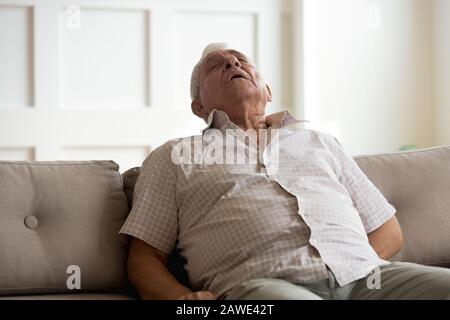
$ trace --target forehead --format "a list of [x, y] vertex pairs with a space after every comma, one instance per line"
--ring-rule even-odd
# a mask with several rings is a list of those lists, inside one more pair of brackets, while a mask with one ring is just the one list
[[225, 49], [221, 50], [218, 50], [210, 53], [204, 58], [203, 63], [205, 64], [213, 60], [226, 57], [230, 55], [234, 55], [234, 56], [248, 59], [248, 57], [244, 54], [236, 50], [232, 49]]

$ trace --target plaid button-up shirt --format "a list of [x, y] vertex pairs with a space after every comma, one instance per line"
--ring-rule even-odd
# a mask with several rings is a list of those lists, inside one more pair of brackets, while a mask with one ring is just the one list
[[[323, 132], [307, 129], [293, 131], [285, 128], [294, 119], [285, 112], [269, 116], [272, 127], [279, 128], [276, 159], [264, 152], [261, 162], [241, 165], [213, 164], [206, 166], [195, 164], [178, 164], [173, 161], [174, 150], [179, 144], [179, 140], [172, 140], [153, 151], [144, 162], [134, 190], [133, 208], [120, 233], [138, 238], [168, 254], [173, 250], [177, 240], [182, 255], [187, 258], [186, 269], [193, 288], [197, 290], [209, 290], [221, 298], [230, 289], [246, 280], [267, 277], [284, 279], [294, 283], [309, 283], [327, 278], [327, 267], [332, 271], [339, 285], [344, 285], [364, 277], [374, 268], [387, 262], [380, 259], [368, 241], [367, 233], [375, 230], [393, 216], [396, 211], [361, 170], [351, 156], [347, 155], [336, 138]], [[209, 118], [209, 125], [224, 132], [228, 129], [242, 130], [221, 111], [213, 111]], [[248, 145], [237, 140], [236, 147], [248, 152]], [[202, 147], [211, 142], [202, 140]]]

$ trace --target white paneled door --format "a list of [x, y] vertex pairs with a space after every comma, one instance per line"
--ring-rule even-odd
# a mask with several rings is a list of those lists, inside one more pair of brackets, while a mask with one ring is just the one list
[[282, 73], [291, 62], [281, 58], [290, 56], [282, 49], [288, 47], [290, 27], [285, 25], [289, 15], [289, 1], [269, 0], [189, 0], [75, 0], [71, 1], [57, 0], [0, 0], [0, 160], [68, 160], [109, 159], [118, 162], [122, 172], [133, 166], [139, 166], [152, 149], [172, 138], [199, 133], [204, 125], [203, 121], [194, 117], [190, 110], [189, 83], [190, 73], [204, 46], [210, 42], [226, 42], [253, 58], [272, 89], [274, 100], [269, 112], [275, 111], [291, 100], [291, 81], [289, 73]]

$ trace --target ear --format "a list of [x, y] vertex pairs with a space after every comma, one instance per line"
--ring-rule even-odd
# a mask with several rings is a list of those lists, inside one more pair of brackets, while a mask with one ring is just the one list
[[207, 116], [206, 111], [204, 107], [201, 102], [200, 98], [198, 96], [196, 99], [191, 102], [191, 108], [193, 113], [197, 116], [203, 119], [205, 119]]
[[266, 88], [267, 98], [267, 102], [272, 102], [272, 95], [271, 90], [269, 86], [269, 85], [266, 84], [265, 86]]

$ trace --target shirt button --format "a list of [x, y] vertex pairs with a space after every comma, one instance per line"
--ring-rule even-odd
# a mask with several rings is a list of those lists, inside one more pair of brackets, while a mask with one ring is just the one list
[[38, 224], [38, 222], [37, 218], [33, 215], [29, 215], [25, 217], [24, 222], [25, 226], [30, 229], [34, 229], [37, 228]]

